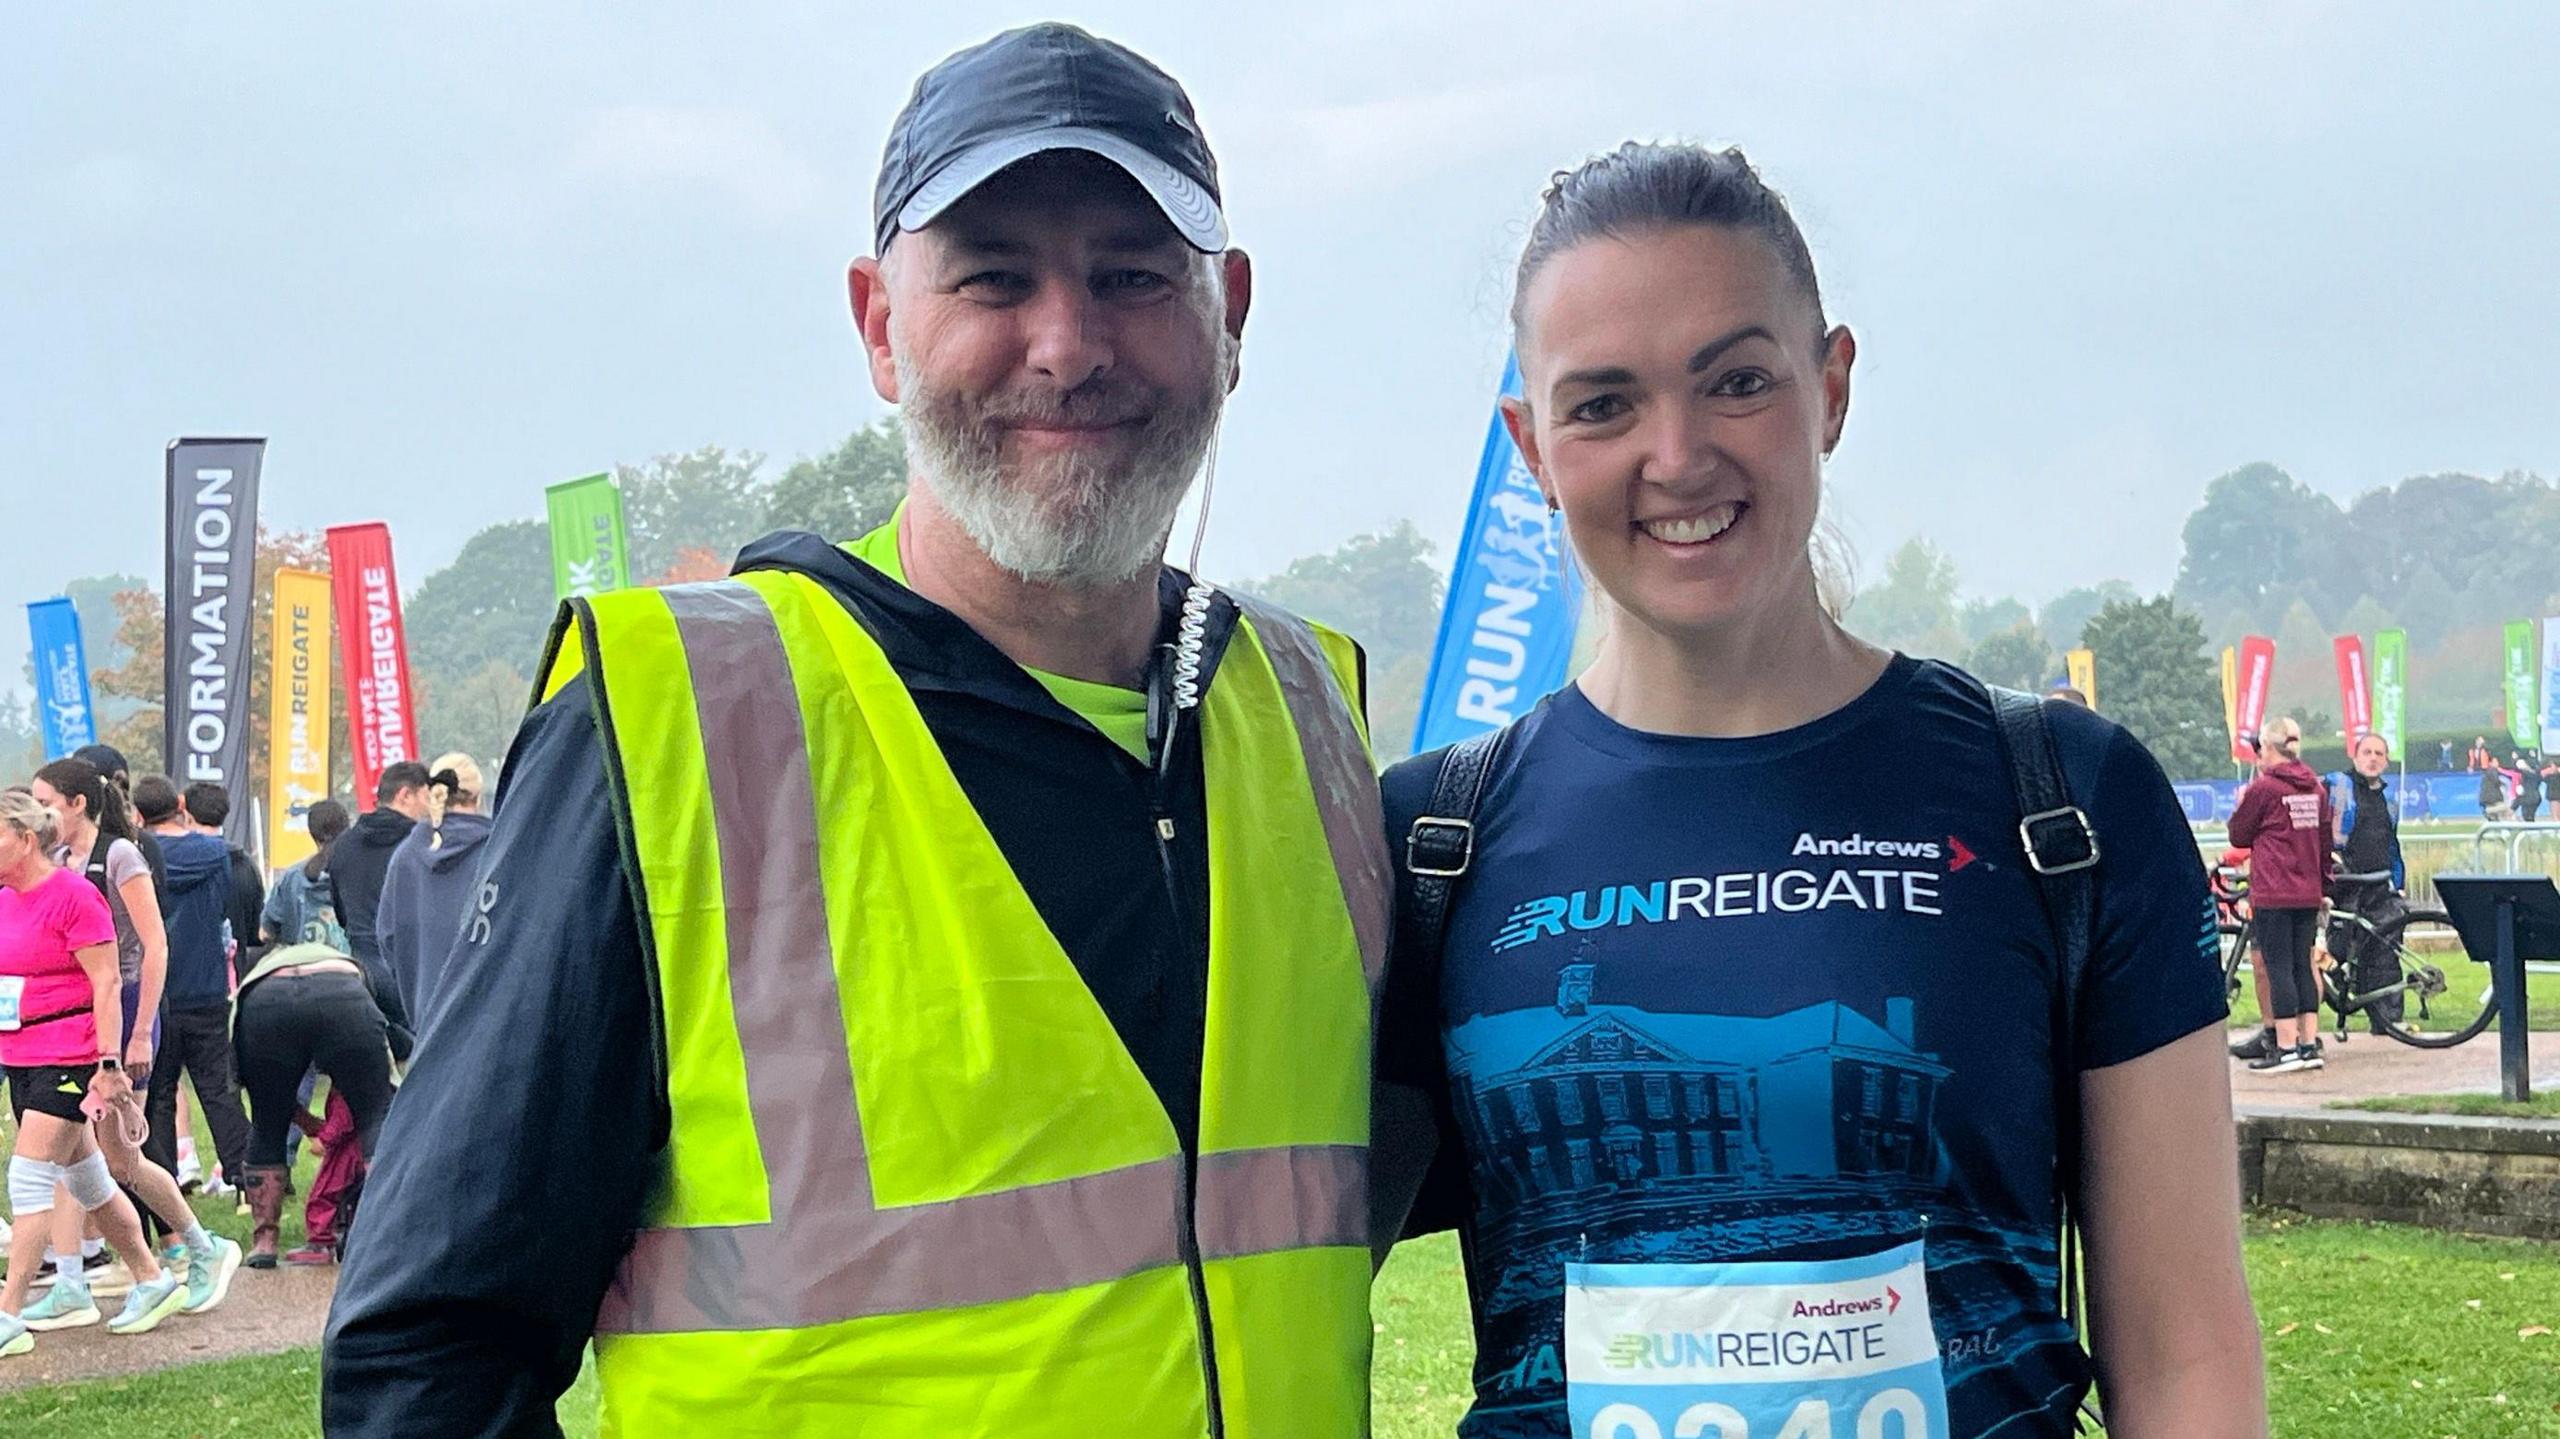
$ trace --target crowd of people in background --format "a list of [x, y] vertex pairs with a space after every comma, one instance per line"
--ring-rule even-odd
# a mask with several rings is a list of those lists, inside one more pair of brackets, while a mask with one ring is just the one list
[[2478, 800], [2485, 820], [2536, 823], [2547, 806], [2560, 815], [2560, 759], [2531, 748], [2512, 748], [2502, 764], [2484, 737], [2475, 738], [2465, 756], [2465, 769], [2480, 774]]
[[[387, 766], [363, 814], [323, 799], [302, 815], [315, 851], [272, 877], [224, 834], [234, 806], [223, 786], [131, 775], [121, 751], [94, 744], [0, 791], [0, 1048], [15, 1130], [6, 1188], [11, 1234], [0, 1301], [0, 1359], [31, 1351], [39, 1333], [105, 1323], [113, 1334], [149, 1333], [174, 1315], [205, 1313], [222, 1304], [237, 1269], [335, 1264], [342, 1253], [379, 1133], [477, 882], [472, 860], [487, 832], [480, 768], [465, 754]], [[304, 1143], [319, 1150], [305, 1205], [305, 1243], [278, 1254], [294, 1165]], [[249, 1219], [249, 1245], [208, 1232], [188, 1198], [191, 1189]], [[199, 1174], [190, 1138], [199, 1113], [212, 1141], [214, 1168]], [[121, 1292], [126, 1298], [110, 1321], [98, 1303]]]

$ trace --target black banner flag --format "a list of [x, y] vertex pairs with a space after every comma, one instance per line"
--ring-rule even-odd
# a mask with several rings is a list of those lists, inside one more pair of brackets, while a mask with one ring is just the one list
[[237, 844], [250, 844], [249, 700], [258, 490], [264, 439], [186, 439], [170, 441], [166, 455], [167, 537], [165, 647], [164, 764], [179, 789], [207, 780], [224, 786], [233, 801], [225, 835]]

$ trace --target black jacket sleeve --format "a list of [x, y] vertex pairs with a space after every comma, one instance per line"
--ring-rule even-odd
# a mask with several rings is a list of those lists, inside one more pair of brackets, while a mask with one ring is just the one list
[[556, 1399], [575, 1379], [601, 1298], [635, 1228], [663, 1139], [665, 1105], [634, 893], [621, 864], [603, 750], [581, 679], [530, 715], [509, 756], [484, 861], [481, 910], [456, 943], [434, 1018], [381, 1135], [325, 1334], [322, 1422], [331, 1439], [557, 1438]]

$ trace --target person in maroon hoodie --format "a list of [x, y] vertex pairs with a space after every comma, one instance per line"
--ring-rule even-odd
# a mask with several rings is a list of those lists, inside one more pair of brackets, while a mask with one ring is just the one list
[[2248, 1065], [2252, 1071], [2278, 1073], [2324, 1066], [2315, 1040], [2319, 993], [2311, 957], [2323, 902], [2333, 870], [2331, 804], [2324, 785], [2300, 759], [2301, 727], [2289, 717], [2278, 717], [2258, 739], [2260, 774], [2243, 792], [2229, 825], [2229, 843], [2250, 850], [2250, 891], [2259, 950], [2266, 968], [2276, 1043]]

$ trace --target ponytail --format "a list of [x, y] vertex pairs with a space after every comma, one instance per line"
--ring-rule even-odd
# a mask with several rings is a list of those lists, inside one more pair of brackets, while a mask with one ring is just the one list
[[453, 770], [445, 769], [432, 775], [426, 788], [427, 821], [439, 844], [445, 815], [454, 794], [459, 788], [459, 779]]
[[426, 784], [427, 821], [432, 835], [430, 848], [441, 847], [443, 822], [450, 808], [477, 811], [482, 778], [478, 765], [466, 754], [457, 752], [438, 757]]
[[102, 830], [117, 838], [138, 844], [141, 836], [129, 787], [129, 778], [123, 771], [102, 776], [108, 792], [108, 803], [98, 814], [98, 822]]

